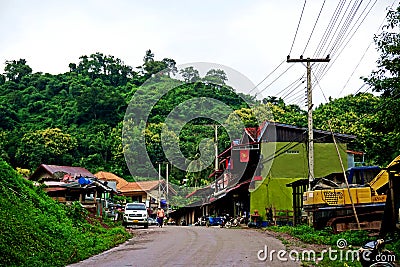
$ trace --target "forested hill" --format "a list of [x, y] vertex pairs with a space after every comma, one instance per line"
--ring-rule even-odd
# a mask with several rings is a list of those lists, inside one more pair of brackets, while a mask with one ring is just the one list
[[[125, 112], [128, 104], [134, 94], [147, 79], [162, 70], [167, 70], [159, 79], [167, 80], [172, 72], [176, 71], [175, 60], [166, 58], [157, 62], [150, 50], [147, 51], [142, 64], [139, 68], [133, 68], [124, 64], [121, 59], [99, 53], [80, 57], [79, 62], [69, 64], [70, 71], [62, 74], [34, 73], [25, 59], [7, 61], [4, 73], [0, 78], [0, 155], [15, 167], [33, 170], [41, 163], [67, 165], [79, 165], [92, 171], [103, 170], [111, 171], [125, 177], [129, 176], [122, 151], [121, 134]], [[226, 77], [222, 70], [211, 70], [204, 77], [200, 77], [196, 69], [189, 67], [181, 75], [190, 82], [175, 89], [157, 102], [150, 115], [145, 133], [148, 144], [147, 149], [152, 161], [165, 161], [165, 156], [160, 148], [159, 136], [164, 120], [171, 110], [184, 101], [196, 97], [206, 97], [218, 100], [228, 105], [233, 110], [242, 109], [240, 114], [249, 113], [248, 104], [229, 86], [214, 86], [215, 82], [224, 85]], [[214, 136], [213, 128], [205, 125], [211, 122], [206, 120], [191, 121], [183, 130], [179, 137], [183, 154], [189, 158], [196, 158], [199, 141]], [[277, 111], [281, 117], [287, 111], [301, 117], [303, 113], [298, 107], [288, 106], [281, 103]], [[220, 152], [230, 144], [226, 134], [221, 129]], [[186, 174], [178, 170], [172, 176], [179, 180], [183, 179]], [[250, 116], [245, 126], [255, 126], [254, 118]], [[250, 104], [258, 104], [249, 96], [243, 96]], [[146, 167], [138, 165], [139, 171], [143, 167], [142, 176], [147, 176]], [[148, 86], [140, 90], [158, 90], [158, 87]], [[305, 124], [303, 118], [297, 122]], [[202, 176], [206, 177], [207, 169]], [[292, 117], [293, 122], [298, 120]]]
[[[109, 55], [98, 53], [80, 57], [78, 63], [70, 63], [68, 72], [56, 75], [34, 72], [25, 59], [7, 61], [4, 74], [0, 76], [0, 155], [15, 168], [34, 170], [40, 163], [81, 166], [93, 172], [100, 170], [111, 171], [130, 180], [122, 149], [121, 138], [124, 115], [129, 102], [134, 94], [139, 90], [160, 90], [155, 86], [140, 87], [147, 79], [164, 70], [158, 79], [164, 81], [173, 80], [171, 74], [177, 71], [175, 60], [167, 58], [157, 61], [153, 53], [148, 50], [140, 67], [135, 68], [125, 65], [122, 60]], [[222, 70], [210, 70], [204, 77], [200, 77], [196, 69], [188, 66], [181, 74], [189, 83], [179, 86], [160, 99], [151, 111], [144, 134], [146, 138], [146, 147], [152, 163], [166, 160], [161, 147], [160, 133], [165, 119], [171, 110], [184, 101], [196, 97], [207, 97], [219, 100], [235, 111], [243, 120], [245, 126], [257, 126], [253, 113], [261, 114], [264, 119], [270, 118], [266, 110], [272, 110], [273, 120], [305, 127], [307, 122], [305, 111], [294, 105], [286, 105], [282, 99], [271, 97], [258, 101], [248, 95], [241, 95], [246, 101], [239, 97], [235, 90], [225, 85], [226, 77]], [[359, 139], [352, 147], [369, 153], [370, 159], [382, 164], [390, 160], [397, 151], [397, 146], [384, 156], [378, 155], [379, 149], [393, 145], [395, 133], [388, 125], [383, 133], [380, 124], [382, 113], [382, 98], [365, 93], [334, 100], [315, 109], [315, 127], [328, 130], [326, 120], [331, 119], [333, 130], [357, 135]], [[189, 160], [198, 158], [198, 146], [200, 141], [206, 138], [213, 138], [213, 128], [208, 126], [212, 121], [200, 118], [189, 123], [183, 128], [178, 138], [181, 151]], [[200, 174], [189, 174], [177, 169], [172, 170], [171, 176], [174, 182], [178, 183], [186, 177], [191, 185], [207, 184], [207, 178], [213, 167], [211, 166]], [[229, 144], [227, 132], [220, 128], [219, 151], [225, 150]], [[146, 178], [148, 166], [141, 166], [139, 162], [136, 167], [142, 176]]]

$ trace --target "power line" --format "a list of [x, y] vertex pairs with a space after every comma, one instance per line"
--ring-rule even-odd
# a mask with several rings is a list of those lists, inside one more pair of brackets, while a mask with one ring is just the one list
[[[368, 15], [375, 4], [376, 4], [377, 0], [376, 0], [369, 10], [366, 14], [353, 32], [350, 37], [340, 51], [333, 61], [329, 66], [324, 66], [320, 69], [318, 71], [317, 76], [320, 81], [326, 74], [339, 57], [348, 44], [352, 39], [357, 31], [364, 21], [365, 19]], [[378, 30], [378, 32], [381, 27], [381, 25]], [[336, 54], [336, 51], [332, 53]], [[384, 21], [380, 24], [382, 25]], [[353, 27], [352, 30], [354, 27], [353, 25]]]
[[[287, 91], [291, 90], [292, 87], [297, 83], [301, 81], [304, 77], [304, 75], [301, 75], [303, 76], [297, 79], [286, 87], [277, 93], [275, 95], [277, 96], [281, 94], [282, 92], [282, 96]], [[304, 82], [305, 81], [301, 82], [304, 83]]]
[[299, 97], [304, 98], [305, 96], [304, 92], [304, 88], [300, 88], [302, 89], [296, 92], [296, 93], [289, 97], [284, 100], [288, 102], [293, 102], [297, 100], [298, 100]]
[[314, 32], [315, 28], [317, 24], [321, 14], [326, 1], [327, 0], [324, 0], [324, 1], [319, 12], [318, 16], [314, 25], [311, 33], [304, 49], [302, 53], [304, 55], [305, 52], [309, 43]]
[[249, 94], [254, 90], [262, 83], [277, 70], [285, 61], [284, 59], [275, 69], [271, 72], [260, 82], [252, 89], [247, 93]]
[[333, 41], [334, 37], [335, 39], [336, 34], [339, 29], [340, 25], [341, 25], [344, 18], [346, 14], [349, 7], [350, 7], [351, 1], [350, 1], [341, 17], [337, 26], [330, 39], [324, 52], [322, 53], [325, 54], [326, 54], [328, 50], [328, 49]]
[[305, 81], [301, 81], [303, 82], [299, 84], [284, 96], [281, 98], [284, 100], [288, 97], [297, 89], [305, 83]]
[[[367, 10], [368, 6], [371, 2], [371, 0], [370, 0], [366, 7], [364, 9], [359, 16], [356, 21], [348, 32], [349, 33], [345, 36], [347, 37], [342, 38], [336, 47], [332, 48], [332, 53], [334, 56], [337, 52], [342, 46], [345, 41], [346, 41], [345, 45], [341, 50], [342, 52], [347, 45], [364, 21], [369, 14], [372, 9], [375, 5], [377, 1], [377, 0], [372, 4], [368, 11], [365, 15], [361, 21], [357, 26], [357, 24], [360, 19], [366, 10]], [[350, 38], [348, 40], [347, 38], [349, 37], [350, 35]], [[356, 27], [356, 28], [353, 32], [353, 30]]]
[[345, 4], [345, 0], [341, 0], [336, 7], [336, 8], [328, 24], [327, 28], [326, 28], [322, 38], [321, 39], [313, 56], [314, 57], [319, 57], [322, 51], [325, 46], [328, 39], [338, 18], [340, 14], [344, 4]]
[[339, 98], [342, 92], [343, 92], [350, 80], [353, 76], [354, 74], [361, 62], [364, 58], [371, 45], [374, 42], [370, 42], [370, 43], [364, 52], [362, 56], [353, 70], [351, 74], [344, 85], [340, 92], [339, 92], [338, 96]]
[[[332, 63], [328, 66], [323, 66], [320, 68], [318, 70], [316, 74], [317, 78], [318, 76], [320, 81], [322, 78], [326, 73], [332, 66], [334, 64], [353, 37], [358, 30], [361, 25], [370, 12], [373, 6], [375, 5], [376, 1], [375, 1], [373, 5], [372, 5], [367, 13], [362, 20], [358, 25], [349, 38], [346, 43], [345, 46], [342, 47], [338, 55], [338, 56], [335, 57]], [[349, 33], [347, 36], [349, 36], [351, 31], [353, 30], [356, 24], [359, 20], [362, 15], [366, 9], [368, 7], [369, 3], [368, 4], [364, 9], [364, 10], [360, 15], [356, 22], [353, 26], [349, 32]], [[337, 50], [342, 46], [343, 42], [341, 42], [341, 44], [334, 50], [336, 51], [332, 51], [332, 55], [336, 55]], [[346, 39], [348, 37], [344, 38]]]
[[282, 73], [269, 84], [258, 93], [260, 93], [264, 91], [269, 87], [276, 81], [284, 74], [292, 67], [294, 66], [292, 65], [290, 66]]
[[294, 44], [298, 31], [302, 18], [303, 14], [306, 4], [306, 0], [304, 2], [304, 3], [300, 17], [297, 27], [293, 41], [288, 55], [290, 55], [292, 51]]

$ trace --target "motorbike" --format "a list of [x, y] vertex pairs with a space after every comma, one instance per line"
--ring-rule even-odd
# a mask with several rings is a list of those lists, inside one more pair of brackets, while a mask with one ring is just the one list
[[208, 216], [202, 216], [198, 218], [197, 222], [194, 223], [195, 226], [206, 226], [208, 221]]
[[206, 224], [207, 227], [212, 226], [217, 226], [224, 227], [227, 221], [227, 217], [225, 214], [224, 216], [214, 217], [212, 216], [208, 217]]
[[395, 257], [394, 253], [384, 248], [386, 244], [390, 243], [392, 240], [377, 239], [379, 240], [369, 242], [364, 245], [359, 249], [358, 254], [360, 263], [364, 267], [375, 267], [379, 266], [392, 267], [396, 266], [394, 263]]
[[225, 223], [225, 227], [228, 228], [232, 227], [236, 227], [243, 223], [244, 223], [245, 219], [245, 217], [239, 216], [235, 218], [232, 218], [228, 221]]

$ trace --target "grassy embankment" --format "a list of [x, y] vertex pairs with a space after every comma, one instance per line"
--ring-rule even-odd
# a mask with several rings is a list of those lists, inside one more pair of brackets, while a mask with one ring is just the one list
[[88, 218], [87, 213], [77, 202], [69, 207], [56, 202], [47, 196], [40, 187], [36, 187], [16, 173], [6, 162], [0, 158], [0, 231], [1, 235], [0, 242], [0, 266], [62, 266], [79, 261], [113, 247], [127, 240], [131, 235], [125, 231], [123, 227], [111, 223], [103, 224], [98, 220]]

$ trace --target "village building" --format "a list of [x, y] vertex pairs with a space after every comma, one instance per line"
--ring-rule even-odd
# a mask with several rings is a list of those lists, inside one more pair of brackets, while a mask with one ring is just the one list
[[100, 181], [91, 173], [87, 169], [80, 167], [64, 166], [41, 164], [28, 179], [32, 181], [37, 185], [44, 185], [44, 191], [51, 197], [61, 203], [69, 203], [74, 201], [78, 201], [89, 211], [98, 215], [102, 215], [104, 208], [107, 204], [107, 199], [111, 198], [113, 194], [117, 193], [113, 187], [109, 186], [107, 182]]
[[[100, 171], [95, 174], [94, 176], [103, 181], [112, 182], [116, 182], [116, 188], [119, 194], [126, 197], [128, 202], [133, 202], [146, 203], [146, 205], [149, 209], [150, 213], [154, 212], [157, 208], [157, 207], [161, 205], [161, 201], [166, 198], [166, 184], [165, 180], [153, 180], [141, 181], [129, 182], [122, 178], [112, 173], [108, 172]], [[176, 195], [176, 191], [169, 184], [169, 197]]]
[[[262, 179], [255, 182], [252, 188], [250, 188], [250, 209], [259, 211], [260, 215], [265, 218], [268, 209], [283, 210], [293, 210], [293, 195], [292, 186], [286, 186], [304, 178], [308, 184], [308, 161], [307, 138], [307, 129], [291, 125], [272, 122], [264, 122], [256, 132], [250, 132], [246, 129], [250, 138], [254, 141], [260, 144], [260, 156], [259, 167]], [[333, 136], [336, 140], [341, 158], [345, 168], [349, 167], [347, 162], [348, 156], [347, 144], [356, 138], [355, 136], [314, 129], [314, 178], [323, 177], [331, 173], [338, 172], [342, 172], [342, 168], [339, 157], [334, 143]], [[296, 195], [302, 195], [303, 191], [298, 191]], [[301, 186], [302, 190], [306, 187]]]
[[[271, 211], [291, 211], [290, 216], [299, 216], [299, 208], [302, 204], [302, 195], [308, 184], [308, 168], [307, 129], [286, 124], [266, 121], [258, 127], [246, 128], [240, 140], [234, 140], [229, 148], [218, 156], [219, 162], [219, 169], [213, 172], [210, 176], [216, 180], [209, 186], [196, 190], [186, 197], [196, 200], [191, 204], [176, 212], [177, 219], [182, 219], [190, 223], [194, 223], [198, 217], [205, 215], [221, 215], [228, 212], [230, 216], [246, 215], [249, 219], [253, 217], [262, 221], [276, 218], [276, 214], [271, 214]], [[347, 159], [352, 157], [351, 152], [347, 150], [347, 144], [356, 138], [355, 136], [314, 129], [314, 137], [315, 177], [324, 177], [330, 173], [343, 171], [339, 159], [332, 135], [334, 136], [338, 145], [340, 155], [346, 167], [352, 167], [347, 165]], [[292, 213], [295, 208], [298, 212]]]

